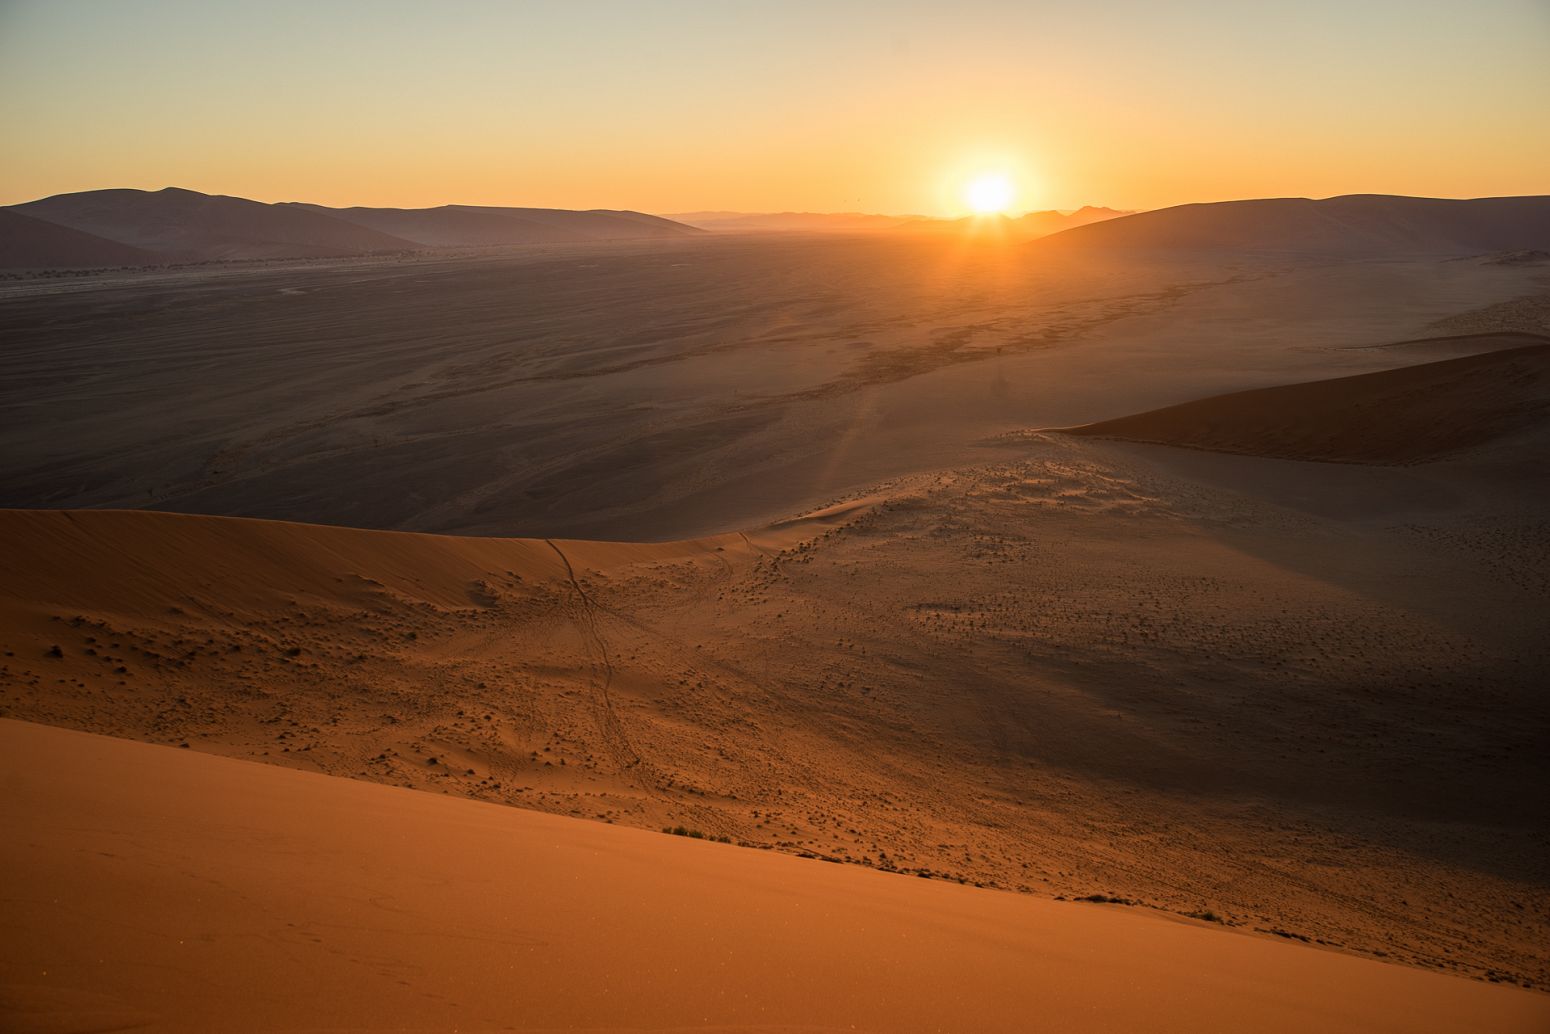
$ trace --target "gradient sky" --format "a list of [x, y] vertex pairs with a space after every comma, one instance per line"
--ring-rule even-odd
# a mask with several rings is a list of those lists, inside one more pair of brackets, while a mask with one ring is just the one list
[[1131, 209], [1231, 198], [1374, 192], [1463, 197], [1550, 192], [1550, 0], [1303, 0], [1299, 3], [1093, 0], [1007, 3], [807, 2], [374, 2], [0, 0], [0, 204], [105, 186], [178, 186], [263, 199], [410, 207], [453, 202], [676, 212], [705, 209], [961, 213], [963, 180], [979, 170], [1005, 170], [1018, 184], [1017, 210], [1099, 204]]

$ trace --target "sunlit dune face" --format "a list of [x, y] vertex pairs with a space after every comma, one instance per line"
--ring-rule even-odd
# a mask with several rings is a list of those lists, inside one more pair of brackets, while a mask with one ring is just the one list
[[1014, 187], [1009, 178], [1000, 174], [983, 174], [967, 183], [964, 196], [969, 208], [975, 213], [981, 215], [999, 214], [1005, 212], [1013, 201]]

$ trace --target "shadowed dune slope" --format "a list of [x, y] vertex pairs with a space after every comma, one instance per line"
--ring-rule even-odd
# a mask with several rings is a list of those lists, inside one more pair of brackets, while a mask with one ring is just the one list
[[115, 189], [62, 194], [12, 207], [23, 214], [153, 252], [173, 260], [192, 261], [344, 256], [414, 249], [412, 242], [301, 208], [272, 205], [236, 197], [206, 195], [198, 192], [171, 187], [158, 191]]
[[1540, 248], [1550, 244], [1550, 197], [1534, 196], [1461, 200], [1378, 195], [1351, 195], [1318, 200], [1299, 198], [1265, 199], [1186, 205], [1142, 213], [1070, 229], [1046, 239], [1039, 247], [1071, 251], [1258, 251], [1358, 257], [1392, 254], [1458, 255]]
[[1543, 334], [1523, 331], [1506, 330], [1429, 337], [1404, 340], [1362, 347], [1369, 350], [1392, 351], [1439, 359], [1449, 357], [1473, 355], [1541, 345], [1550, 345], [1550, 338]]
[[[1547, 581], [1536, 508], [1514, 516], [1500, 492], [1481, 502], [1499, 516], [1460, 540], [1454, 511], [1411, 534], [1296, 514], [1131, 461], [1132, 447], [1049, 434], [982, 468], [910, 477], [748, 533], [658, 544], [465, 538], [134, 511], [0, 511], [0, 715], [655, 830], [680, 824], [750, 845], [938, 879], [1077, 898], [1103, 892], [1185, 914], [1211, 909], [1227, 924], [1463, 974], [1544, 986], [1543, 806], [1513, 791], [1543, 779], [1545, 657], [1537, 611]], [[1306, 463], [1301, 476], [1338, 478], [1354, 468]], [[1349, 495], [1349, 478], [1318, 490]]]
[[1422, 463], [1524, 432], [1542, 430], [1550, 416], [1550, 344], [1541, 344], [1362, 375], [1227, 394], [1135, 415], [1067, 429], [1067, 433], [1275, 458], [1369, 464]]
[[9, 1031], [353, 1029], [810, 1031], [1029, 1031], [1117, 1031], [1530, 1032], [1550, 1025], [1550, 998], [1127, 911], [1041, 900], [813, 862], [8, 721], [0, 722], [0, 770], [6, 781], [0, 872], [7, 888], [8, 935], [0, 952], [0, 1020]]
[[10, 209], [0, 208], [0, 268], [82, 268], [153, 264], [164, 260], [151, 252], [68, 227], [35, 218]]
[[[526, 579], [563, 579], [567, 571], [556, 549], [545, 539], [485, 538], [374, 531], [262, 520], [177, 515], [143, 511], [0, 511], [0, 524], [8, 541], [27, 543], [31, 558], [5, 566], [9, 600], [26, 600], [43, 607], [92, 597], [102, 608], [121, 613], [156, 614], [202, 585], [217, 586], [222, 607], [272, 606], [278, 601], [312, 593], [346, 599], [352, 593], [340, 584], [347, 578], [363, 582], [362, 595], [398, 591], [434, 607], [468, 607], [473, 583], [496, 572]], [[710, 548], [703, 542], [644, 544], [566, 542], [566, 552], [574, 561], [606, 564], [694, 556]]]
[[427, 209], [333, 208], [304, 204], [284, 205], [325, 215], [431, 247], [483, 246], [678, 237], [697, 234], [702, 231], [668, 219], [627, 211], [580, 211], [451, 205]]

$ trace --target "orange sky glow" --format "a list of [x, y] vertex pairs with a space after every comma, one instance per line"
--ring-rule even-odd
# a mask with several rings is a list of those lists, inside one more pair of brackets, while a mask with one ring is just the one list
[[111, 4], [60, 1], [0, 3], [0, 204], [85, 188], [178, 186], [268, 200], [411, 207], [458, 203], [645, 210], [848, 211], [958, 215], [967, 213], [966, 183], [991, 172], [1015, 184], [1014, 211], [1101, 204], [1130, 209], [1227, 198], [1373, 192], [1452, 196], [1541, 193], [1550, 188], [1550, 137], [1541, 126], [1550, 96], [1550, 6], [1538, 0], [1265, 4], [1143, 3], [790, 4], [204, 3], [134, 0]]

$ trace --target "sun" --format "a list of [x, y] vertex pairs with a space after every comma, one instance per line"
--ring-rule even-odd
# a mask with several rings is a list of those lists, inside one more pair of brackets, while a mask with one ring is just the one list
[[964, 198], [971, 210], [977, 214], [984, 215], [999, 214], [1005, 212], [1012, 202], [1015, 191], [1012, 181], [1006, 175], [997, 173], [986, 173], [976, 177], [969, 182], [964, 191]]

